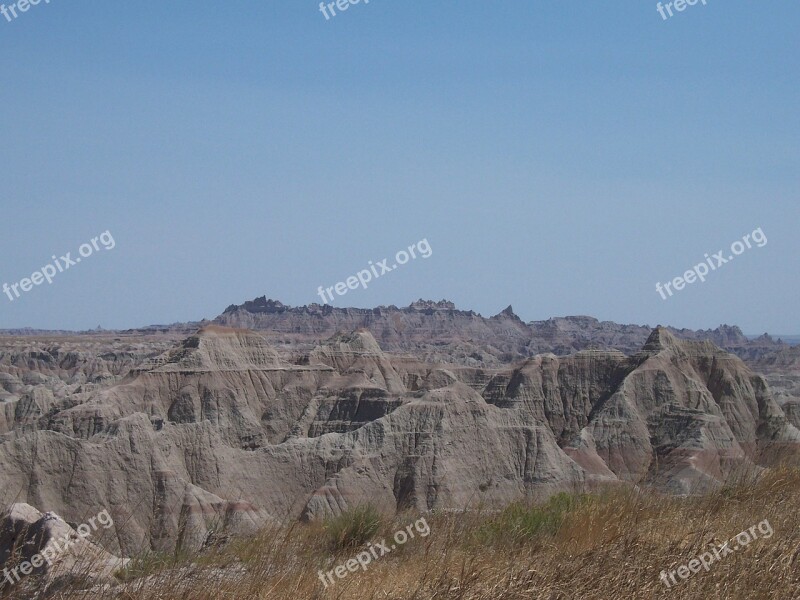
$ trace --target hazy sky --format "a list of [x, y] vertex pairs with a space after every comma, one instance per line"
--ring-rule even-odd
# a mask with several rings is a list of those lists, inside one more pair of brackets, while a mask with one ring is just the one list
[[[265, 295], [295, 306], [319, 301], [317, 286], [330, 286], [424, 238], [434, 252], [335, 300], [335, 306], [406, 305], [417, 298], [446, 299], [489, 316], [511, 304], [524, 321], [580, 313], [618, 322], [703, 328], [736, 323], [747, 332], [798, 333], [800, 223], [800, 4], [788, 1], [707, 0], [664, 22], [651, 1], [581, 2], [516, 0], [499, 2], [370, 0], [326, 21], [316, 1], [218, 2], [96, 2], [53, 0], [36, 5], [10, 22], [0, 16], [0, 283], [14, 284], [61, 256], [109, 230], [115, 243], [11, 301], [0, 294], [0, 328], [121, 328], [217, 316], [227, 305]], [[768, 240], [665, 300], [654, 289], [716, 253], [760, 226]]]

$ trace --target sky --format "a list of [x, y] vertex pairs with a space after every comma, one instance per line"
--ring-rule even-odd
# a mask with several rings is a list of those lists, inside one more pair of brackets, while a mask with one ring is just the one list
[[[131, 3], [49, 0], [0, 22], [0, 282], [18, 286], [0, 295], [0, 328], [124, 328], [216, 317], [229, 305], [264, 295], [294, 306], [323, 302], [317, 291], [342, 281], [416, 243], [426, 239], [431, 251], [331, 301], [334, 306], [407, 305], [418, 298], [448, 300], [489, 317], [510, 304], [524, 321], [585, 314], [622, 323], [702, 328], [735, 323], [747, 333], [798, 334], [800, 185], [800, 3], [784, 1], [707, 0], [663, 20], [653, 1], [580, 2], [513, 0], [499, 2], [370, 0], [327, 19], [313, 0]], [[712, 256], [747, 236], [766, 240], [719, 266]], [[702, 281], [676, 285], [673, 280], [708, 259], [716, 266]], [[672, 281], [671, 296], [655, 287]]]

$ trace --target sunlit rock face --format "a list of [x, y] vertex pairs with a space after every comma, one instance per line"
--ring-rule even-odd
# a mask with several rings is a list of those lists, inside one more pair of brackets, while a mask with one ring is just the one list
[[[764, 380], [736, 357], [707, 342], [681, 340], [664, 327], [653, 330], [638, 351], [585, 350], [565, 356], [548, 353], [523, 358], [508, 365], [476, 365], [441, 362], [409, 353], [386, 352], [368, 327], [336, 332], [315, 345], [280, 346], [256, 331], [210, 324], [185, 337], [155, 337], [148, 352], [146, 339], [97, 341], [55, 367], [32, 346], [24, 350], [24, 360], [6, 355], [0, 384], [6, 395], [0, 404], [0, 488], [9, 498], [79, 523], [82, 516], [106, 509], [121, 526], [103, 545], [110, 553], [123, 557], [147, 547], [160, 551], [201, 548], [214, 533], [246, 534], [275, 521], [321, 518], [369, 501], [384, 511], [498, 507], [526, 497], [543, 497], [560, 490], [586, 490], [605, 484], [652, 486], [670, 493], [686, 494], [717, 486], [733, 475], [763, 468], [771, 452], [794, 448], [800, 439], [796, 410], [787, 417]], [[450, 314], [451, 306], [419, 306], [415, 310]], [[520, 323], [509, 306], [500, 319]], [[101, 371], [110, 377], [87, 381]]]

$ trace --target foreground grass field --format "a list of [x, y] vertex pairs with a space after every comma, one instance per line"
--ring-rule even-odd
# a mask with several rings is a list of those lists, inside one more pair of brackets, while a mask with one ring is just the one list
[[[299, 525], [264, 532], [256, 538], [232, 541], [194, 557], [150, 557], [136, 561], [120, 575], [118, 587], [60, 591], [49, 597], [67, 600], [117, 598], [131, 600], [358, 599], [563, 600], [572, 599], [790, 599], [800, 597], [800, 470], [779, 468], [705, 496], [678, 498], [620, 489], [589, 495], [560, 494], [542, 506], [516, 504], [499, 513], [456, 513], [423, 515], [428, 532], [425, 536], [420, 515], [408, 514], [387, 520], [366, 506], [325, 524]], [[346, 575], [324, 585], [318, 571], [328, 572], [364, 551], [366, 542], [373, 542], [373, 555], [366, 569], [341, 567]], [[398, 529], [415, 534], [382, 557], [376, 547], [383, 539], [388, 549]], [[689, 571], [699, 565], [692, 560], [703, 554], [715, 557], [707, 570]], [[749, 529], [749, 542], [743, 547], [734, 538]], [[731, 551], [719, 551], [720, 545], [731, 539]], [[660, 573], [672, 571], [675, 583]]]

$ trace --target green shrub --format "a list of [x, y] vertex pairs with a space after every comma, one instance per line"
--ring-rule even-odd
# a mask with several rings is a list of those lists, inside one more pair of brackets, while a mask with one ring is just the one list
[[382, 525], [382, 516], [372, 505], [364, 505], [346, 511], [340, 515], [325, 522], [325, 529], [331, 549], [335, 551], [361, 546], [373, 538]]
[[511, 504], [498, 514], [493, 517], [478, 530], [478, 540], [483, 543], [519, 543], [543, 536], [552, 536], [556, 534], [561, 526], [567, 514], [587, 501], [587, 495], [574, 495], [563, 492], [552, 496], [544, 505], [534, 505], [519, 502]]

